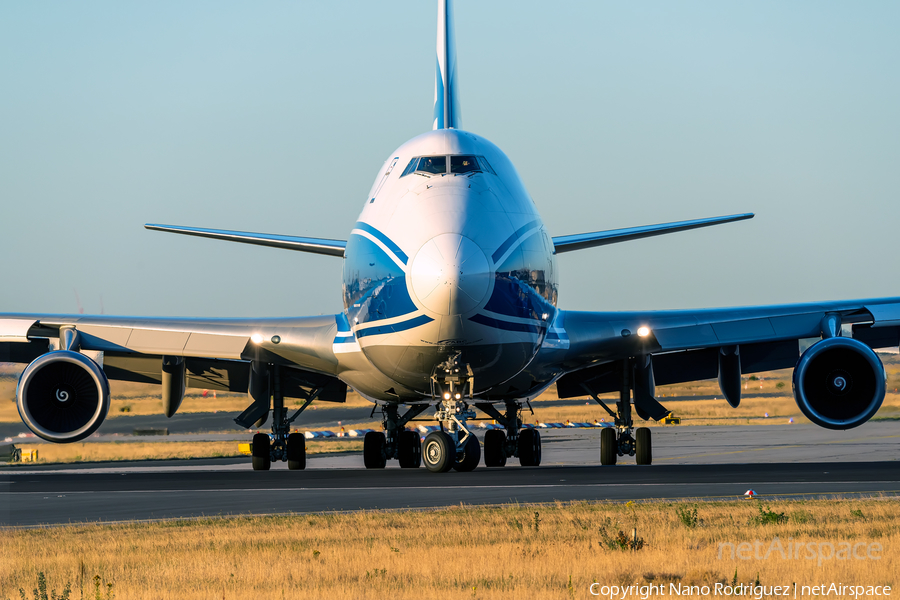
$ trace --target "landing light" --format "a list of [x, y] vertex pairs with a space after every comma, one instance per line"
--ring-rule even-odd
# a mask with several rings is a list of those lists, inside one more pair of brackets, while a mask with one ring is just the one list
[[251, 340], [254, 344], [258, 344], [262, 343], [263, 339], [262, 335], [258, 333], [256, 333], [251, 336]]
[[637, 335], [640, 337], [647, 337], [650, 333], [650, 328], [646, 326], [640, 326], [637, 331]]
[[449, 400], [451, 397], [450, 393], [449, 392], [445, 392], [447, 393], [444, 393], [444, 398], [445, 400]]
[[455, 399], [459, 400], [460, 398], [461, 400], [461, 395], [460, 393], [456, 393], [455, 395]]

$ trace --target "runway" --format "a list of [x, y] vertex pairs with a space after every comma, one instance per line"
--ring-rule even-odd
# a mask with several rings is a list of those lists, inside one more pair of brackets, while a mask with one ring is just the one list
[[438, 475], [424, 470], [364, 470], [359, 454], [312, 456], [307, 471], [288, 471], [282, 464], [267, 472], [252, 472], [246, 458], [5, 469], [0, 473], [0, 524], [7, 526], [31, 526], [77, 522], [106, 522], [231, 515], [440, 507], [458, 504], [495, 504], [590, 500], [695, 499], [735, 499], [751, 487], [763, 498], [900, 495], [897, 425], [892, 422], [873, 423], [855, 432], [828, 432], [815, 427], [690, 427], [659, 430], [654, 436], [654, 465], [638, 467], [630, 459], [611, 468], [597, 465], [597, 430], [544, 432], [545, 465], [536, 468], [508, 467]]

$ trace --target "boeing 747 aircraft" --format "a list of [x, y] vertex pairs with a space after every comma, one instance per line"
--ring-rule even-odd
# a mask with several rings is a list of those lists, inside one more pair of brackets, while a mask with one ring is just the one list
[[[17, 388], [17, 406], [24, 423], [38, 436], [56, 443], [81, 441], [99, 428], [110, 409], [109, 380], [161, 383], [164, 412], [169, 418], [177, 412], [187, 387], [247, 392], [249, 407], [234, 420], [246, 429], [271, 420], [271, 434], [253, 435], [252, 468], [266, 471], [273, 461], [286, 461], [290, 470], [306, 467], [305, 438], [289, 429], [312, 402], [343, 402], [350, 387], [380, 407], [385, 431], [365, 435], [364, 466], [377, 469], [396, 459], [403, 468], [427, 467], [432, 472], [470, 471], [481, 463], [482, 447], [469, 424], [479, 411], [504, 427], [487, 431], [483, 441], [484, 465], [501, 468], [514, 456], [523, 467], [541, 464], [540, 432], [522, 425], [521, 412], [528, 402], [556, 383], [560, 398], [591, 397], [612, 417], [615, 426], [601, 431], [600, 463], [609, 466], [628, 454], [643, 466], [652, 463], [651, 431], [635, 425], [635, 418], [660, 420], [670, 413], [655, 397], [655, 386], [717, 377], [725, 400], [735, 408], [741, 401], [741, 374], [793, 367], [793, 391], [800, 409], [812, 422], [830, 429], [849, 429], [867, 422], [881, 406], [885, 393], [885, 370], [873, 349], [900, 344], [900, 297], [780, 306], [648, 312], [576, 312], [559, 309], [556, 255], [627, 241], [752, 218], [743, 214], [573, 235], [551, 236], [510, 159], [493, 143], [461, 128], [451, 0], [439, 0], [433, 129], [405, 143], [388, 156], [346, 241], [150, 224], [146, 229], [329, 255], [343, 260], [343, 312], [330, 316], [234, 320], [61, 315], [0, 314], [0, 361], [27, 363]], [[421, 439], [406, 424], [430, 408], [441, 428]], [[302, 399], [302, 407], [289, 417], [284, 398]], [[610, 406], [598, 399], [604, 393], [618, 393], [618, 401]], [[817, 338], [801, 355], [799, 340]]]

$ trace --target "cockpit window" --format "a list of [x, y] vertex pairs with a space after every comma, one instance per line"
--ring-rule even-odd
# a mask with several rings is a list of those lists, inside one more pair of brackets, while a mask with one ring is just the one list
[[442, 174], [447, 172], [447, 156], [427, 156], [420, 158], [416, 171], [432, 174]]
[[453, 173], [462, 174], [480, 171], [478, 163], [475, 156], [461, 155], [450, 156], [450, 172]]
[[415, 156], [409, 163], [405, 169], [399, 177], [404, 177], [415, 171], [419, 158]]
[[497, 175], [493, 169], [487, 161], [484, 156], [478, 156], [478, 160], [483, 170], [492, 174]]
[[[412, 158], [400, 177], [404, 177], [411, 174], [416, 173], [424, 175], [447, 174], [448, 156], [426, 156]], [[482, 156], [467, 155], [449, 155], [449, 173], [459, 175], [483, 172], [495, 174], [492, 168]]]

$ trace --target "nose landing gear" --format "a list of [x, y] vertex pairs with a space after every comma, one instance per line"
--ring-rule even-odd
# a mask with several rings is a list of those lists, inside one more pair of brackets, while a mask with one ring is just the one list
[[460, 354], [458, 353], [439, 365], [432, 375], [432, 400], [437, 401], [435, 419], [441, 424], [441, 431], [429, 433], [424, 442], [423, 459], [428, 470], [434, 472], [446, 472], [452, 469], [461, 472], [473, 471], [480, 463], [482, 451], [478, 439], [468, 426], [468, 420], [473, 419], [477, 416], [465, 400], [466, 396], [471, 400], [474, 381], [471, 368], [460, 363]]

